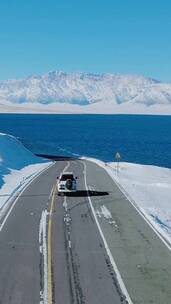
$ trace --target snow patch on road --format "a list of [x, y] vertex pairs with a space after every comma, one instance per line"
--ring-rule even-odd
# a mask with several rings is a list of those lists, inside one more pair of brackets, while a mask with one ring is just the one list
[[106, 219], [111, 219], [112, 217], [111, 213], [110, 212], [104, 204], [101, 208], [101, 212]]
[[43, 268], [41, 272], [42, 277], [41, 278], [42, 281], [41, 282], [40, 299], [40, 304], [48, 304], [48, 275], [47, 256], [47, 217], [48, 213], [47, 210], [43, 210], [40, 221], [39, 228], [39, 248], [41, 256], [41, 261], [43, 261], [41, 267]]
[[63, 206], [66, 212], [67, 212], [67, 206], [66, 195], [64, 198]]
[[116, 222], [113, 218], [111, 213], [105, 205], [102, 205], [101, 208], [101, 210], [96, 210], [96, 214], [100, 219], [103, 215], [105, 219], [107, 219], [109, 224], [114, 227], [117, 228], [118, 226], [116, 223]]

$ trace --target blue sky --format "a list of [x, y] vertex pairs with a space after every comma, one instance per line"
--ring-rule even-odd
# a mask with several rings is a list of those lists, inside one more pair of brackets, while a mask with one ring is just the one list
[[25, 77], [34, 74], [42, 74], [50, 70], [61, 70], [68, 72], [119, 73], [134, 74], [141, 74], [161, 80], [171, 82], [171, 1], [162, 0], [66, 0], [0, 0], [0, 79], [15, 78]]

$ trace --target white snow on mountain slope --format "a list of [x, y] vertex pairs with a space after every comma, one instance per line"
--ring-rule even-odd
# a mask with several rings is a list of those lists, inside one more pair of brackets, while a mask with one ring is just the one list
[[104, 162], [94, 159], [88, 157], [88, 160], [95, 162], [106, 170], [114, 179], [121, 187], [126, 194], [136, 205], [139, 209], [152, 224], [159, 233], [164, 236], [171, 245], [171, 179], [171, 169], [148, 165], [144, 165], [122, 162], [120, 163], [119, 168], [119, 172], [117, 172], [117, 162], [109, 163], [105, 164]]
[[24, 79], [16, 80], [0, 81], [0, 111], [3, 111], [4, 106], [8, 109], [14, 112], [17, 107], [20, 112], [24, 108], [33, 112], [58, 112], [93, 113], [107, 113], [114, 112], [118, 113], [123, 112], [132, 112], [130, 108], [134, 108], [133, 112], [138, 112], [138, 106], [142, 108], [139, 112], [144, 112], [148, 110], [152, 112], [158, 111], [159, 113], [162, 107], [166, 108], [171, 106], [171, 84], [165, 84], [150, 78], [146, 78], [141, 76], [102, 74], [92, 74], [76, 73], [70, 74], [54, 71], [48, 73], [41, 76], [34, 76]]
[[0, 98], [14, 103], [37, 102], [44, 104], [48, 104], [52, 102], [67, 102], [67, 103], [84, 105], [102, 101], [111, 101], [118, 104], [128, 101], [137, 96], [138, 92], [143, 88], [145, 88], [158, 83], [154, 80], [138, 76], [128, 76], [104, 74], [99, 75], [78, 73], [76, 74], [68, 74], [54, 71], [38, 77], [33, 76], [22, 80], [12, 80], [0, 82]]
[[51, 164], [46, 160], [41, 159], [35, 156], [29, 151], [14, 137], [6, 134], [0, 133], [0, 213], [1, 215], [1, 210], [3, 206], [9, 199], [12, 195], [14, 193], [31, 179], [43, 169]]

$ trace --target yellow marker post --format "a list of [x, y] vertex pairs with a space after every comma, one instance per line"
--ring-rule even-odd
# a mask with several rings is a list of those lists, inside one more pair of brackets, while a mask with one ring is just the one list
[[119, 172], [119, 164], [121, 157], [120, 153], [118, 151], [115, 156], [115, 158], [117, 162], [117, 175]]

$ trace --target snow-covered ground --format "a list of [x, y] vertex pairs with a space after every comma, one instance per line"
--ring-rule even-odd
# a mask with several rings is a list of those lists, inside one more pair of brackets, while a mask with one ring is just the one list
[[4, 113], [39, 114], [130, 114], [161, 115], [171, 115], [171, 104], [167, 105], [155, 104], [156, 105], [147, 106], [143, 104], [132, 104], [128, 102], [121, 105], [104, 102], [95, 103], [83, 106], [75, 104], [61, 103], [58, 102], [51, 104], [44, 105], [37, 103], [36, 104], [32, 103], [16, 104], [3, 102], [2, 103], [0, 99], [0, 113]]
[[171, 169], [148, 165], [144, 165], [122, 162], [121, 162], [119, 166], [119, 170], [117, 172], [117, 163], [115, 162], [106, 164], [101, 161], [89, 158], [89, 160], [95, 162], [106, 170], [113, 179], [117, 182], [121, 189], [134, 205], [144, 214], [146, 218], [153, 226], [167, 241], [171, 243]]
[[0, 133], [0, 216], [4, 206], [8, 202], [9, 202], [12, 196], [18, 194], [21, 189], [40, 172], [50, 165], [51, 163], [45, 160], [39, 158], [34, 155], [29, 151], [14, 137], [6, 134]]

